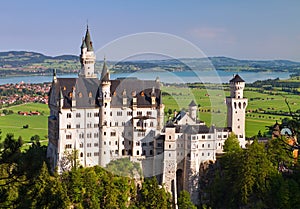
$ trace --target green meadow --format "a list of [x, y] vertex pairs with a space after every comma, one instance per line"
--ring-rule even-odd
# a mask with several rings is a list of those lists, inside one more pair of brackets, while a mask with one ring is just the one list
[[[49, 110], [47, 105], [38, 103], [30, 103], [26, 104], [23, 104], [6, 108], [4, 109], [11, 110], [15, 113], [3, 116], [0, 116], [0, 128], [2, 132], [2, 140], [4, 139], [7, 133], [13, 133], [17, 139], [20, 135], [25, 143], [30, 142], [30, 138], [34, 135], [39, 135], [43, 143], [45, 143], [47, 136], [47, 118], [49, 114]], [[29, 116], [18, 115], [19, 110], [20, 111], [28, 112], [33, 111], [37, 111], [41, 112], [41, 115]], [[28, 125], [28, 128], [24, 128], [25, 125]], [[3, 109], [0, 110], [3, 111]]]
[[[162, 87], [163, 93], [164, 91], [163, 102], [165, 105], [165, 110], [167, 113], [176, 110], [177, 112], [182, 109], [187, 110], [189, 104], [193, 99], [199, 105], [198, 112], [199, 119], [203, 121], [208, 125], [212, 125], [213, 124], [220, 127], [226, 126], [226, 110], [225, 97], [229, 95], [229, 90], [225, 86], [224, 90], [218, 88], [212, 84], [207, 84], [206, 86], [199, 88], [194, 88], [170, 86], [166, 86]], [[269, 92], [267, 91], [263, 93], [257, 92], [258, 89], [253, 88], [251, 89], [247, 88], [244, 92], [244, 97], [248, 98], [248, 104], [246, 118], [246, 136], [249, 137], [256, 135], [260, 130], [262, 134], [267, 131], [267, 127], [276, 123], [276, 121], [280, 122], [283, 118], [288, 117], [283, 114], [289, 111], [288, 106], [285, 101], [286, 97], [292, 111], [296, 111], [300, 109], [300, 99], [299, 95], [294, 95], [279, 91]]]
[[[188, 106], [191, 101], [194, 100], [198, 106], [198, 113], [199, 119], [203, 121], [208, 125], [212, 125], [213, 124], [219, 127], [226, 126], [226, 110], [225, 97], [229, 95], [228, 89], [219, 89], [215, 86], [209, 85], [204, 88], [193, 88], [170, 86], [162, 86], [163, 96], [163, 102], [165, 106], [165, 120], [174, 115], [174, 111], [178, 112], [183, 109], [188, 111]], [[299, 95], [294, 95], [281, 92], [265, 93], [260, 93], [251, 89], [245, 89], [244, 96], [248, 98], [249, 105], [248, 103], [246, 118], [246, 136], [249, 137], [256, 135], [260, 130], [262, 134], [267, 131], [266, 126], [273, 125], [276, 121], [280, 121], [287, 116], [281, 115], [285, 112], [288, 112], [288, 107], [285, 102], [286, 97], [293, 112], [300, 109], [300, 100]], [[4, 139], [7, 133], [14, 133], [15, 138], [21, 136], [26, 143], [29, 142], [31, 137], [36, 134], [40, 136], [43, 142], [46, 143], [47, 139], [47, 118], [49, 114], [48, 106], [44, 104], [34, 103], [29, 103], [10, 107], [5, 109], [13, 111], [13, 114], [2, 116], [0, 116], [0, 128], [2, 132], [2, 140]], [[38, 111], [42, 113], [40, 116], [28, 116], [18, 115], [18, 111], [24, 111], [28, 112], [33, 111]], [[265, 114], [265, 111], [268, 111], [272, 113]], [[29, 128], [24, 128], [27, 124]]]

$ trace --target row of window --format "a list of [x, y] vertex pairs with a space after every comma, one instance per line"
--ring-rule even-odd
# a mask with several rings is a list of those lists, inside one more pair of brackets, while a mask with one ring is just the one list
[[[75, 114], [76, 118], [80, 118], [81, 117], [81, 113], [77, 113]], [[99, 112], [94, 112], [94, 117], [99, 117], [100, 113], [99, 115]], [[72, 118], [72, 113], [67, 113], [67, 118]], [[88, 114], [87, 112], [87, 117], [90, 117], [88, 118], [92, 117], [92, 113], [90, 111]]]
[[[94, 126], [92, 126], [92, 123], [88, 123], [87, 126], [87, 128], [93, 128], [91, 127], [98, 128], [99, 126], [99, 124], [97, 123], [94, 124]], [[67, 129], [71, 129], [71, 127], [72, 129], [71, 124], [67, 124]], [[76, 128], [80, 128], [81, 127], [80, 124], [76, 124]]]
[[[88, 147], [92, 147], [92, 143], [87, 143], [86, 146]], [[100, 145], [98, 143], [94, 143], [94, 147], [98, 147]], [[83, 143], [80, 143], [80, 148], [83, 148]]]
[[[70, 134], [66, 134], [66, 139], [72, 139], [72, 134], [68, 133]], [[98, 138], [99, 137], [99, 133], [97, 132], [95, 133], [94, 134], [94, 138]], [[84, 133], [80, 133], [79, 136], [80, 139], [83, 139], [84, 137]], [[92, 133], [87, 133], [86, 137], [87, 135], [87, 138], [92, 138]]]
[[[92, 157], [92, 153], [86, 153], [87, 158], [88, 157]], [[99, 152], [94, 152], [94, 156], [97, 157], [95, 156], [99, 156]], [[81, 157], [83, 157], [83, 153], [81, 151], [80, 156]]]
[[[201, 135], [199, 136], [192, 136], [191, 140], [192, 139], [193, 140], [197, 140], [201, 138], [202, 139], [211, 139], [212, 137], [212, 135]], [[227, 137], [226, 133], [225, 135], [224, 133], [223, 138], [226, 139]], [[222, 135], [218, 135], [217, 138], [220, 138], [218, 139], [222, 138]]]
[[[123, 156], [127, 154], [130, 155], [132, 154], [132, 151], [130, 150], [127, 151], [123, 149], [122, 152], [122, 154]], [[117, 154], [119, 153], [119, 150], [112, 151], [112, 150], [110, 151], [112, 155], [113, 153]], [[91, 152], [87, 152], [89, 153], [86, 153], [87, 158], [88, 157], [92, 157], [92, 153]], [[99, 156], [99, 152], [94, 152], [94, 157]], [[147, 151], [145, 150], [143, 150], [142, 155], [146, 155], [147, 153]], [[136, 155], [140, 155], [140, 151], [138, 149], [136, 152]], [[153, 155], [153, 150], [150, 150], [149, 153], [149, 155]], [[84, 157], [82, 156], [84, 155], [82, 151], [80, 154], [80, 157]], [[103, 151], [103, 154], [106, 155], [106, 151]], [[170, 154], [169, 155], [170, 157]]]
[[[144, 142], [143, 141], [142, 146], [147, 146], [147, 144], [148, 143]], [[149, 146], [153, 146], [153, 142], [154, 144], [153, 140], [152, 142], [149, 142]], [[162, 144], [162, 143], [161, 142], [161, 144]]]
[[[142, 127], [140, 126], [147, 127], [147, 123], [143, 123], [140, 121], [139, 120], [136, 124], [137, 127]], [[152, 121], [149, 123], [150, 127], [153, 127], [154, 125], [154, 123]]]
[[[123, 112], [121, 111], [117, 111], [117, 116], [122, 116]], [[99, 117], [100, 115], [100, 113], [99, 112], [95, 112], [94, 115], [94, 117]], [[152, 112], [151, 111], [147, 111], [146, 114], [147, 116], [151, 116], [152, 114]], [[127, 111], [127, 116], [132, 116], [132, 111]], [[88, 114], [87, 112], [87, 116], [88, 118], [92, 117], [92, 113], [90, 111]], [[67, 113], [67, 118], [72, 118], [72, 114], [71, 113]], [[80, 118], [81, 117], [81, 113], [76, 113], [76, 118]], [[142, 111], [137, 111], [137, 115], [140, 116], [142, 116]], [[110, 113], [110, 116], [112, 116], [112, 110]], [[103, 113], [106, 115], [106, 112]]]

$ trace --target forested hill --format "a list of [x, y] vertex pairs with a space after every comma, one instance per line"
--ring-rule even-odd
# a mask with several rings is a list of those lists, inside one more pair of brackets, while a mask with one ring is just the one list
[[279, 71], [295, 72], [299, 72], [300, 70], [300, 62], [295, 62], [287, 60], [263, 60], [265, 61], [257, 60], [241, 60], [225, 57], [212, 57], [210, 58], [209, 58], [215, 67], [216, 68], [220, 70], [227, 70], [229, 71], [234, 68], [237, 68], [241, 70], [248, 70], [253, 71], [258, 70]]
[[[207, 58], [185, 58], [177, 60], [177, 59], [131, 61], [119, 62], [112, 62], [108, 61], [108, 64], [112, 72], [133, 72], [144, 69], [149, 68], [154, 70], [181, 71], [189, 70], [189, 68], [207, 70], [212, 69], [212, 64], [216, 69], [220, 70], [236, 72], [241, 71], [273, 71], [284, 72], [299, 73], [300, 69], [300, 62], [294, 62], [286, 60], [272, 60], [268, 61], [252, 60], [241, 60], [225, 57], [211, 57]], [[35, 74], [51, 74], [53, 69], [57, 69], [59, 73], [72, 73], [77, 72], [80, 68], [79, 57], [74, 55], [48, 56], [40, 53], [24, 51], [11, 51], [7, 52], [0, 52], [0, 76]], [[96, 71], [101, 71], [101, 62], [97, 60], [96, 67]]]

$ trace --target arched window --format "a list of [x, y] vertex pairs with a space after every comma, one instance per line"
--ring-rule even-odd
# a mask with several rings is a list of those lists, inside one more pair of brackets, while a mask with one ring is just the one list
[[241, 105], [242, 107], [241, 102], [238, 103], [239, 109], [241, 109]]

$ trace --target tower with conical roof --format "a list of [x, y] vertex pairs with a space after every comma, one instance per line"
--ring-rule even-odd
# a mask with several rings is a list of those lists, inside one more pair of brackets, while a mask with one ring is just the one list
[[196, 121], [197, 119], [197, 106], [194, 100], [193, 99], [189, 105], [189, 114], [193, 121]]
[[85, 36], [82, 41], [80, 59], [81, 65], [81, 69], [79, 75], [80, 76], [88, 78], [96, 78], [96, 75], [94, 71], [96, 56], [95, 56], [93, 47], [89, 30], [88, 25], [87, 28]]
[[240, 143], [241, 147], [245, 147], [246, 142], [245, 139], [245, 120], [246, 108], [248, 103], [248, 99], [243, 97], [243, 93], [245, 85], [245, 81], [237, 74], [230, 80], [230, 96], [226, 98], [227, 112], [227, 126], [231, 128], [233, 133], [236, 135]]

